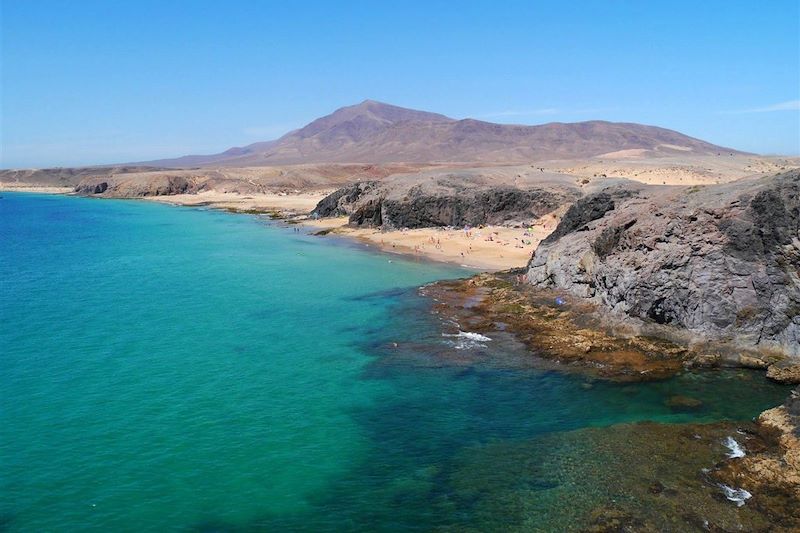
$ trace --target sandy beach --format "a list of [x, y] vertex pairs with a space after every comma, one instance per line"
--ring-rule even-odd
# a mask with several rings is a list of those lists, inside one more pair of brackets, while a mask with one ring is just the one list
[[5, 192], [28, 192], [54, 194], [65, 194], [73, 192], [73, 187], [67, 187], [45, 186], [28, 185], [15, 183], [8, 183], [0, 182], [0, 191]]
[[[353, 239], [382, 251], [453, 264], [488, 271], [496, 271], [525, 266], [539, 242], [547, 236], [557, 225], [556, 215], [547, 215], [529, 228], [514, 228], [502, 226], [485, 226], [468, 230], [460, 229], [430, 228], [386, 231], [374, 228], [355, 228], [347, 226], [347, 217], [314, 220], [303, 219], [299, 222], [313, 232], [326, 232], [333, 235]], [[273, 213], [285, 218], [300, 217], [310, 212], [320, 200], [333, 191], [319, 191], [294, 194], [241, 194], [210, 191], [192, 194], [146, 197], [146, 200], [174, 205], [193, 206], [203, 206], [245, 213]]]
[[304, 220], [302, 224], [317, 231], [327, 231], [331, 234], [355, 239], [386, 252], [406, 255], [423, 259], [450, 263], [486, 271], [495, 271], [526, 266], [539, 242], [552, 232], [558, 222], [553, 215], [547, 215], [529, 228], [516, 228], [501, 226], [485, 226], [468, 229], [432, 228], [383, 231], [371, 228], [353, 228], [347, 226], [347, 217], [317, 220]]
[[319, 191], [298, 193], [265, 193], [243, 194], [213, 191], [206, 191], [195, 194], [181, 194], [165, 196], [150, 196], [142, 198], [147, 200], [175, 205], [194, 206], [205, 206], [233, 211], [274, 213], [284, 216], [291, 216], [305, 214], [314, 209], [318, 202], [334, 190]]
[[[485, 271], [495, 271], [526, 266], [539, 242], [552, 232], [558, 221], [555, 215], [546, 215], [529, 228], [516, 228], [501, 226], [484, 226], [466, 231], [462, 229], [432, 228], [383, 231], [375, 228], [355, 228], [347, 226], [347, 217], [314, 220], [310, 219], [301, 219], [300, 223], [313, 232], [326, 231], [333, 235], [352, 239], [385, 252], [449, 263]], [[143, 200], [179, 206], [201, 206], [243, 213], [269, 213], [285, 218], [302, 217], [314, 209], [318, 202], [333, 190], [297, 193], [240, 194], [227, 192], [208, 191], [200, 193], [142, 197]], [[72, 193], [74, 189], [66, 187], [23, 186], [0, 183], [0, 191], [11, 191], [62, 194]]]

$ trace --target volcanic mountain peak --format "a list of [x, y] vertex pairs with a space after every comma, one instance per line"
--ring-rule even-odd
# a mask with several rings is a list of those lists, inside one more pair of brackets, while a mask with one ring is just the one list
[[453, 120], [443, 115], [404, 108], [372, 100], [365, 100], [358, 104], [341, 108], [328, 115], [315, 120], [299, 130], [288, 135], [304, 139], [337, 128], [350, 131], [354, 133], [367, 131], [372, 132], [390, 127], [399, 123], [407, 121], [424, 122], [453, 122]]
[[534, 126], [498, 124], [469, 118], [456, 120], [440, 114], [404, 108], [372, 100], [366, 100], [358, 104], [341, 108], [273, 141], [261, 142], [209, 156], [188, 156], [176, 159], [155, 161], [147, 164], [169, 167], [202, 166], [255, 166], [312, 163], [463, 162], [517, 163], [551, 159], [584, 159], [623, 151], [651, 156], [672, 155], [704, 155], [723, 152], [736, 152], [667, 129], [639, 124], [598, 121], [571, 123], [551, 123]]

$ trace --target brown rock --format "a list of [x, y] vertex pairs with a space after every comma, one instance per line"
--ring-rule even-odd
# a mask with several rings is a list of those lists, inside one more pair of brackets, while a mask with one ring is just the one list
[[718, 354], [700, 354], [695, 356], [690, 360], [688, 362], [689, 366], [693, 367], [704, 368], [710, 368], [719, 366], [721, 358]]
[[797, 424], [800, 419], [797, 412], [800, 401], [800, 393], [796, 390], [784, 405], [765, 411], [757, 418], [758, 434], [754, 441], [748, 442], [748, 454], [744, 457], [730, 460], [719, 470], [713, 474], [716, 479], [731, 486], [742, 487], [753, 494], [752, 501], [747, 503], [769, 517], [776, 531], [800, 531], [800, 429]]
[[788, 384], [800, 384], [800, 364], [785, 362], [771, 364], [767, 370], [767, 377], [778, 382]]
[[739, 365], [745, 368], [760, 369], [767, 369], [770, 363], [761, 358], [749, 355], [741, 354], [739, 357]]

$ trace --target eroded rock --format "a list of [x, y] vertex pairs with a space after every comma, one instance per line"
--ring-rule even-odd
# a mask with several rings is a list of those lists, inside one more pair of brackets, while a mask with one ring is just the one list
[[800, 359], [800, 172], [793, 171], [769, 177], [743, 180], [719, 186], [684, 188], [644, 187], [626, 197], [601, 192], [581, 199], [571, 207], [553, 234], [540, 245], [529, 264], [526, 279], [536, 287], [562, 289], [645, 323], [662, 325], [689, 332], [697, 342], [721, 342], [765, 360], [787, 357]]
[[529, 168], [518, 178], [510, 178], [506, 169], [499, 175], [494, 174], [492, 169], [474, 169], [454, 171], [421, 172], [417, 174], [394, 176], [378, 183], [368, 181], [341, 188], [322, 200], [313, 213], [321, 217], [349, 215], [349, 224], [356, 226], [382, 227], [388, 229], [515, 223], [529, 222], [577, 200], [583, 194], [572, 177], [544, 174]]

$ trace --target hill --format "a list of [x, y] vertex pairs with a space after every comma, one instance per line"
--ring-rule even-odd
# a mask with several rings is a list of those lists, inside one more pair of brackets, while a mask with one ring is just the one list
[[235, 147], [218, 154], [185, 156], [178, 158], [140, 163], [153, 166], [179, 168], [198, 166], [254, 166], [317, 163], [457, 162], [472, 163], [508, 163], [555, 159], [579, 159], [607, 155], [611, 156], [630, 155], [649, 157], [676, 155], [694, 156], [737, 152], [663, 128], [638, 124], [595, 121], [572, 123], [551, 123], [533, 126], [496, 124], [473, 119], [456, 120], [439, 114], [403, 108], [370, 100], [342, 108], [276, 140]]

